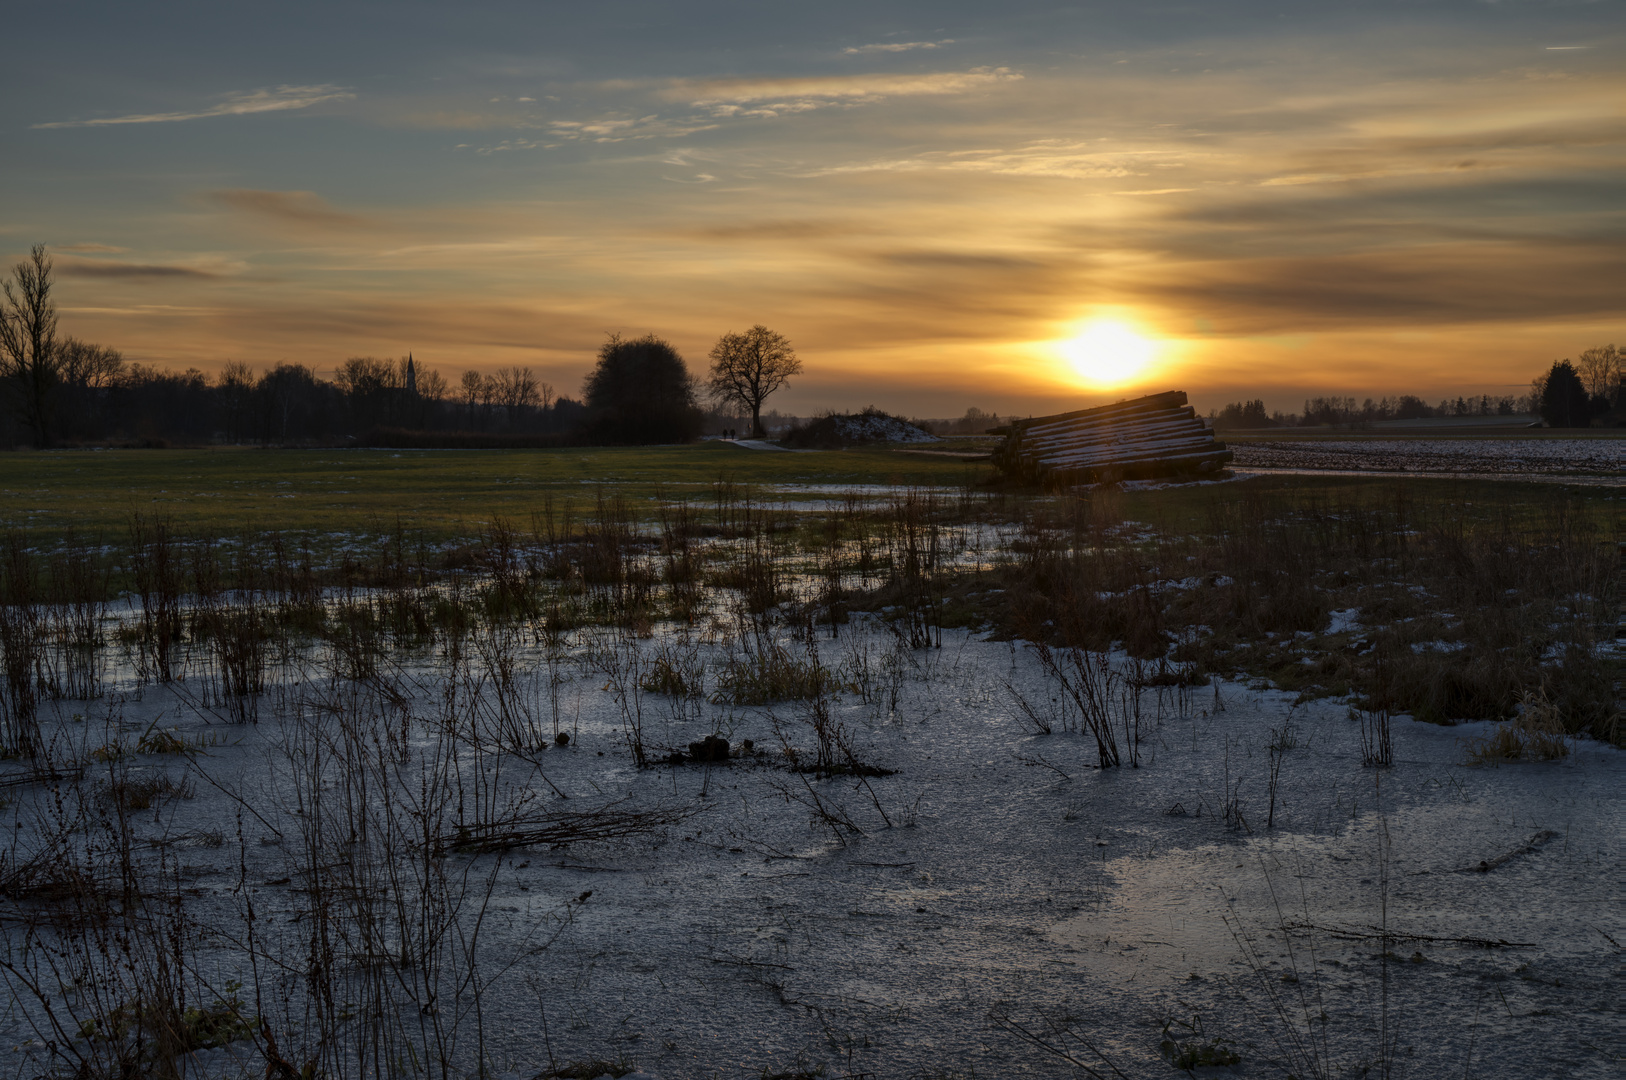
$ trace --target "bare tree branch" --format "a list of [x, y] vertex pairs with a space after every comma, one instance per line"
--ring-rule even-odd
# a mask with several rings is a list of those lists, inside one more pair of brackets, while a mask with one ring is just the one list
[[802, 366], [787, 338], [758, 323], [745, 332], [724, 334], [709, 353], [712, 364], [709, 382], [710, 396], [719, 405], [736, 404], [751, 411], [753, 438], [763, 435], [760, 418], [763, 401], [793, 376], [802, 373]]
[[50, 393], [60, 376], [61, 357], [56, 336], [58, 322], [55, 303], [50, 299], [53, 266], [43, 244], [35, 244], [28, 258], [13, 266], [11, 280], [0, 281], [0, 376], [18, 379], [22, 386], [22, 410], [24, 422], [33, 429], [36, 446], [48, 446]]

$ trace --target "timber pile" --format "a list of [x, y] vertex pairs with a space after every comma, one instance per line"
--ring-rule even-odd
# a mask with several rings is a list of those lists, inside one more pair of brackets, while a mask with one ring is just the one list
[[1005, 434], [1005, 442], [993, 452], [993, 461], [1007, 473], [1031, 482], [1054, 484], [1103, 482], [1217, 472], [1233, 455], [1188, 404], [1184, 391], [1172, 391], [1101, 407], [1018, 421], [990, 433]]

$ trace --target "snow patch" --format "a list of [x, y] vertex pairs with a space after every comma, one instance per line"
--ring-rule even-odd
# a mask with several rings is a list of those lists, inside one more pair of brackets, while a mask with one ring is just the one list
[[941, 441], [938, 437], [914, 424], [880, 411], [868, 409], [857, 414], [834, 414], [816, 419], [805, 426], [791, 429], [782, 441], [785, 446], [830, 448], [871, 443], [927, 443]]

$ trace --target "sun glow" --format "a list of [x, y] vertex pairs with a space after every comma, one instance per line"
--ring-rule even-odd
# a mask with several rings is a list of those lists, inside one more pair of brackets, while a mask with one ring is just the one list
[[1092, 385], [1105, 388], [1129, 383], [1146, 372], [1155, 359], [1158, 349], [1157, 343], [1144, 337], [1126, 323], [1113, 320], [1099, 320], [1088, 323], [1072, 338], [1059, 343], [1058, 350], [1082, 380]]

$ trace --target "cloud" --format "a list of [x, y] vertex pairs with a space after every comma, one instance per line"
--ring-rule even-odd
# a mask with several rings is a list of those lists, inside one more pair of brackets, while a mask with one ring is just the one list
[[52, 250], [62, 252], [118, 253], [128, 252], [128, 248], [96, 243], [81, 243], [68, 245], [54, 245]]
[[1261, 181], [1261, 187], [1287, 187], [1320, 184], [1331, 184], [1418, 176], [1436, 173], [1459, 173], [1467, 170], [1490, 168], [1485, 164], [1471, 159], [1457, 162], [1409, 167], [1379, 167], [1330, 172], [1301, 173], [1272, 177]]
[[515, 125], [515, 117], [486, 112], [462, 109], [439, 109], [417, 111], [404, 114], [390, 122], [401, 126], [426, 130], [482, 130]]
[[773, 100], [833, 101], [840, 100], [876, 100], [887, 97], [958, 94], [1023, 79], [1022, 74], [1005, 67], [979, 67], [967, 71], [896, 75], [871, 75], [815, 77], [727, 79], [676, 83], [663, 90], [659, 96], [667, 100], [687, 101], [697, 106], [752, 103]]
[[1626, 278], [1626, 259], [1614, 241], [1598, 241], [1433, 244], [1364, 253], [1232, 259], [1182, 265], [1171, 260], [1159, 265], [1157, 279], [1127, 285], [1141, 297], [1188, 311], [1208, 313], [1225, 333], [1275, 333], [1391, 326], [1425, 327], [1619, 315], [1619, 283]]
[[659, 118], [656, 114], [638, 118], [605, 118], [587, 121], [550, 121], [547, 126], [550, 130], [565, 138], [588, 138], [597, 141], [618, 141], [630, 137], [634, 137], [658, 130], [652, 126]]
[[877, 258], [882, 261], [900, 266], [938, 270], [1006, 273], [1048, 268], [1049, 262], [1032, 256], [1016, 256], [973, 252], [905, 250], [880, 253]]
[[768, 241], [829, 239], [870, 233], [870, 229], [855, 222], [847, 222], [789, 219], [778, 220], [769, 219], [735, 225], [723, 225], [677, 231], [677, 235], [690, 237], [703, 241]]
[[[335, 359], [352, 350], [406, 350], [413, 342], [438, 346], [440, 352], [478, 358], [479, 364], [496, 366], [513, 354], [492, 355], [491, 350], [514, 350], [513, 359], [534, 363], [545, 354], [574, 353], [576, 372], [584, 371], [604, 333], [604, 320], [592, 314], [522, 302], [483, 302], [469, 297], [456, 306], [405, 299], [376, 300], [338, 295], [319, 306], [277, 298], [266, 304], [220, 309], [218, 321], [230, 340], [266, 342], [279, 351], [313, 339], [325, 342]], [[436, 360], [435, 364], [459, 361]]]
[[342, 86], [325, 85], [283, 86], [227, 95], [219, 104], [195, 112], [151, 113], [82, 120], [43, 123], [32, 125], [36, 129], [68, 128], [185, 121], [212, 117], [242, 115], [303, 109], [323, 102], [353, 99], [356, 95]]
[[606, 144], [634, 140], [666, 137], [677, 138], [716, 128], [718, 124], [707, 122], [706, 118], [663, 118], [656, 113], [640, 117], [610, 116], [587, 120], [564, 120], [550, 121], [545, 125], [548, 135], [540, 138], [513, 138], [487, 145], [459, 144], [458, 149], [472, 149], [475, 153], [483, 155], [522, 150], [554, 149], [566, 141], [589, 142]]
[[202, 279], [216, 279], [224, 275], [187, 266], [155, 264], [138, 264], [107, 262], [77, 259], [59, 261], [58, 267], [65, 275], [81, 277], [145, 280], [187, 278]]
[[224, 189], [208, 193], [213, 201], [243, 212], [284, 223], [327, 228], [357, 229], [370, 227], [374, 224], [366, 218], [336, 210], [318, 195], [308, 191], [273, 191], [249, 189]]
[[[1151, 159], [1176, 155], [1174, 151], [1158, 150], [1129, 151], [1100, 149], [1087, 141], [1044, 139], [1013, 148], [986, 148], [951, 151], [931, 151], [904, 158], [880, 159], [818, 168], [802, 175], [814, 177], [871, 172], [906, 172], [935, 170], [1078, 179], [1107, 177], [1118, 178], [1139, 175], [1150, 165], [1165, 166], [1170, 162]], [[1169, 189], [1156, 189], [1165, 194]]]
[[934, 50], [954, 43], [956, 39], [944, 39], [939, 41], [926, 41], [895, 43], [876, 43], [844, 48], [842, 54], [853, 55], [880, 53], [898, 53], [917, 50]]
[[[690, 81], [669, 84], [656, 95], [664, 100], [689, 104], [705, 113], [664, 117], [657, 113], [638, 116], [614, 113], [593, 119], [547, 121], [545, 137], [514, 137], [491, 145], [460, 144], [456, 149], [471, 149], [482, 155], [521, 150], [554, 149], [564, 141], [612, 143], [638, 139], [679, 138], [718, 128], [718, 120], [781, 117], [828, 107], [868, 103], [895, 96], [952, 95], [1023, 78], [1008, 68], [977, 68], [969, 71], [920, 74]], [[598, 86], [615, 90], [644, 89], [648, 83], [619, 81]]]

